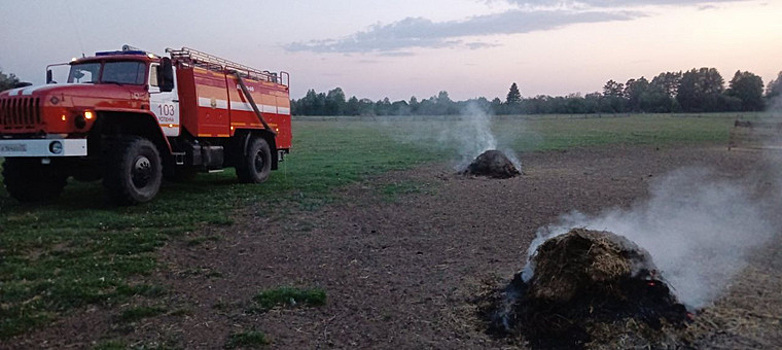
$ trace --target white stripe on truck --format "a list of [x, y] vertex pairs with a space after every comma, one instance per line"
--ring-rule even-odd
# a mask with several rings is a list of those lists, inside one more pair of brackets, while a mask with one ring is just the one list
[[[209, 98], [199, 97], [198, 101], [199, 107], [223, 109], [228, 109], [228, 100], [215, 99], [213, 100]], [[285, 115], [290, 114], [290, 108], [284, 107], [279, 107], [271, 105], [259, 104], [258, 107], [260, 111], [264, 113], [285, 114]], [[254, 111], [249, 103], [241, 102], [235, 102], [231, 101], [230, 106], [231, 110], [248, 111]], [[214, 100], [215, 106], [211, 105]]]

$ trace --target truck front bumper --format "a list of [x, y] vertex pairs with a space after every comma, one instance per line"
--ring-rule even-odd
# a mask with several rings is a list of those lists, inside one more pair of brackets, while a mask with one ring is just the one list
[[0, 139], [0, 157], [64, 157], [87, 156], [87, 139]]

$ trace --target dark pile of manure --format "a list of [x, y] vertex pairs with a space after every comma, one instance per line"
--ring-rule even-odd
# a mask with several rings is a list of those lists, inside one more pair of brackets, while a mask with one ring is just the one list
[[506, 179], [520, 175], [520, 172], [503, 152], [496, 150], [488, 150], [479, 155], [473, 162], [469, 164], [467, 168], [461, 172], [461, 174], [468, 175], [482, 176], [500, 179]]
[[650, 256], [646, 251], [627, 239], [609, 232], [574, 229], [566, 234], [549, 239], [539, 246], [529, 262], [533, 267], [533, 276], [515, 275], [512, 281], [497, 296], [492, 310], [485, 313], [490, 323], [489, 331], [498, 335], [522, 337], [534, 348], [558, 348], [577, 349], [587, 347], [628, 348], [641, 347], [654, 349], [678, 346], [674, 330], [683, 328], [689, 319], [686, 308], [680, 304], [658, 272]]

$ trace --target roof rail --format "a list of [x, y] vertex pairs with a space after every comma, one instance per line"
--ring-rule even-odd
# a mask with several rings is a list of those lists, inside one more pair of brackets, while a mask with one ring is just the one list
[[209, 70], [223, 73], [230, 72], [236, 72], [244, 77], [256, 80], [268, 81], [282, 84], [288, 86], [281, 80], [281, 74], [274, 73], [267, 71], [263, 71], [225, 59], [200, 51], [186, 47], [179, 49], [166, 48], [166, 52], [170, 54], [172, 59], [176, 62]]

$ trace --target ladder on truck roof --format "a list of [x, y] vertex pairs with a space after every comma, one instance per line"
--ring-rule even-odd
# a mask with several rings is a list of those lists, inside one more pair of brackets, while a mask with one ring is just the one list
[[244, 65], [227, 60], [201, 51], [186, 47], [179, 49], [166, 48], [166, 52], [170, 54], [172, 59], [176, 62], [180, 62], [184, 64], [222, 73], [231, 73], [235, 72], [247, 78], [263, 81], [267, 81], [281, 84], [287, 86], [289, 85], [289, 74], [286, 72], [274, 73], [276, 72], [263, 71]]

